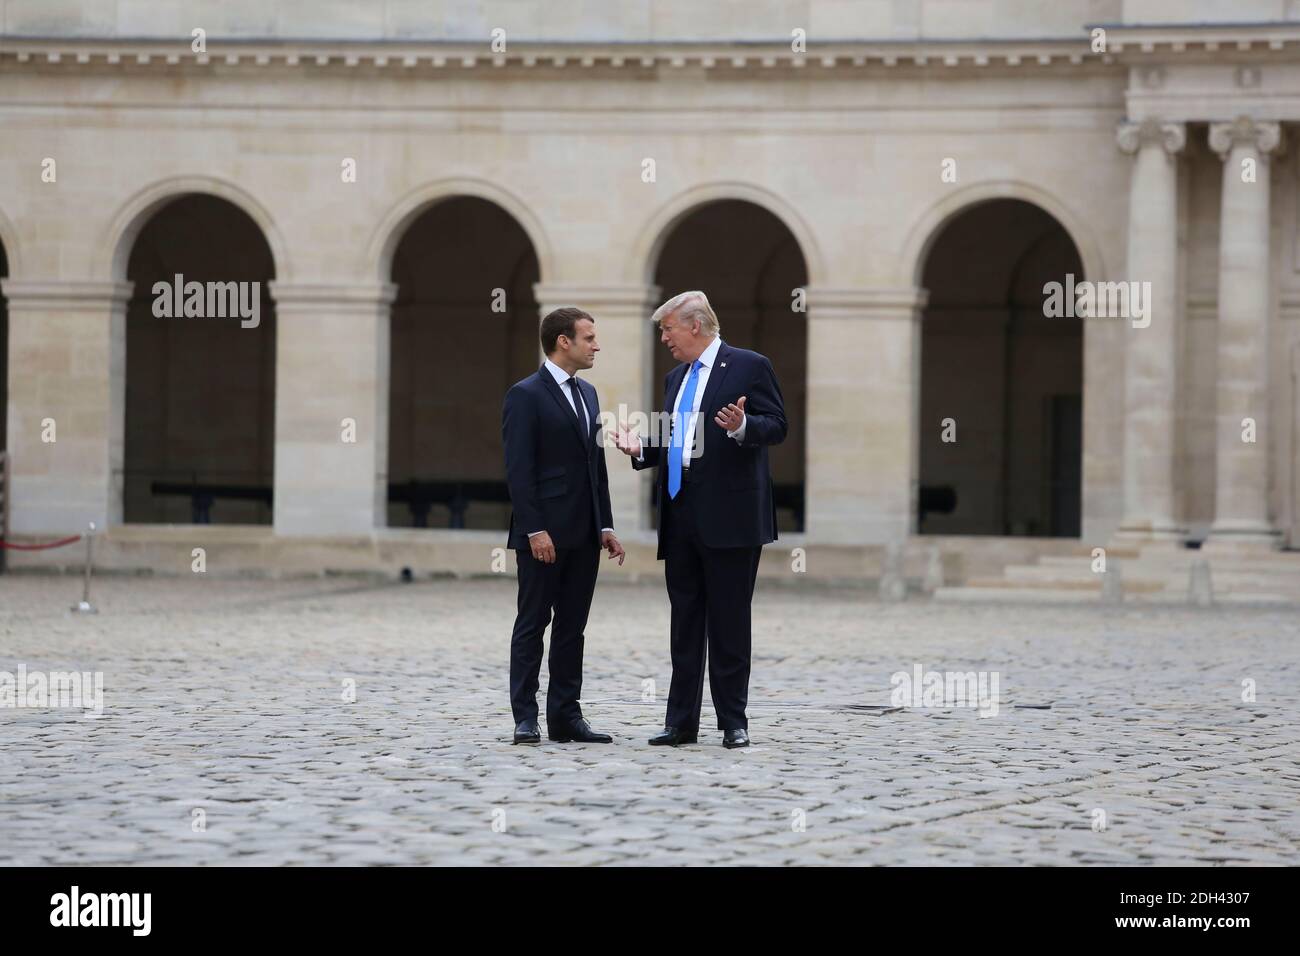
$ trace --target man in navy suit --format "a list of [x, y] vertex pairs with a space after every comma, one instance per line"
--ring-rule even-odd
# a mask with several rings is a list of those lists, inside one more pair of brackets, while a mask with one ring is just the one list
[[671, 432], [667, 445], [648, 445], [637, 436], [619, 430], [615, 442], [637, 469], [659, 466], [659, 558], [665, 561], [665, 578], [671, 605], [672, 676], [664, 731], [648, 741], [653, 745], [696, 743], [701, 712], [706, 649], [711, 695], [726, 748], [749, 746], [746, 709], [751, 657], [751, 604], [762, 546], [777, 539], [775, 513], [767, 447], [785, 441], [788, 427], [781, 392], [770, 361], [761, 354], [728, 346], [721, 340], [718, 320], [703, 292], [693, 291], [674, 296], [653, 314], [663, 343], [681, 364], [666, 377], [664, 409], [671, 412]]
[[517, 552], [518, 610], [511, 641], [510, 689], [516, 744], [540, 744], [537, 700], [544, 631], [551, 624], [550, 676], [546, 710], [549, 739], [559, 742], [609, 743], [611, 736], [594, 731], [580, 710], [584, 632], [596, 581], [601, 547], [622, 564], [625, 553], [614, 532], [604, 449], [598, 445], [598, 402], [595, 387], [576, 378], [579, 370], [592, 368], [599, 349], [592, 317], [578, 308], [559, 308], [547, 315], [540, 325], [541, 344], [547, 358], [537, 373], [513, 385], [504, 399], [503, 423], [506, 475], [512, 507], [508, 545]]

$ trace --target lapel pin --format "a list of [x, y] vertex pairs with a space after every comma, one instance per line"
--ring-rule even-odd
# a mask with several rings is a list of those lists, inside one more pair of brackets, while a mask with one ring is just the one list
[[722, 368], [724, 368], [728, 365], [727, 364], [726, 362], [722, 362], [721, 365]]

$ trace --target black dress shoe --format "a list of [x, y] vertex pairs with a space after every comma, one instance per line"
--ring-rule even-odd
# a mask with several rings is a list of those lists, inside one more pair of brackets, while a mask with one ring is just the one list
[[513, 744], [539, 744], [541, 739], [539, 725], [536, 719], [520, 721], [515, 728], [513, 739]]
[[750, 746], [750, 739], [746, 729], [733, 729], [724, 731], [723, 744], [727, 749], [732, 749]]
[[585, 718], [581, 718], [568, 725], [558, 725], [552, 728], [548, 725], [548, 736], [550, 740], [562, 743], [574, 742], [589, 743], [612, 743], [612, 736], [594, 731]]
[[678, 746], [684, 744], [697, 743], [697, 731], [688, 731], [671, 726], [666, 726], [662, 732], [649, 739], [649, 744], [659, 746]]

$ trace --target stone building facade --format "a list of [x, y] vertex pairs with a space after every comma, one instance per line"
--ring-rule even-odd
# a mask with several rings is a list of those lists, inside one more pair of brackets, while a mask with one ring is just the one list
[[[608, 410], [655, 411], [668, 361], [647, 320], [658, 302], [689, 287], [710, 293], [728, 341], [772, 356], [788, 400], [792, 437], [773, 457], [783, 546], [834, 555], [835, 577], [868, 574], [882, 546], [939, 547], [958, 574], [1079, 546], [1172, 547], [1203, 543], [1206, 553], [1268, 552], [1300, 545], [1300, 150], [1286, 148], [1300, 114], [1300, 0], [812, 0], [568, 2], [86, 2], [0, 0], [0, 344], [7, 357], [0, 436], [9, 464], [9, 541], [38, 543], [98, 525], [104, 565], [185, 572], [194, 545], [209, 548], [225, 571], [389, 568], [484, 571], [503, 527], [500, 396], [537, 365], [536, 320], [555, 305], [578, 304], [595, 315], [602, 352], [590, 376]], [[610, 450], [616, 524], [651, 571], [652, 486]], [[255, 317], [158, 315], [186, 282], [238, 285]], [[10, 567], [71, 564], [67, 550], [10, 555]], [[1070, 292], [1087, 286], [1101, 303], [1082, 316]]]

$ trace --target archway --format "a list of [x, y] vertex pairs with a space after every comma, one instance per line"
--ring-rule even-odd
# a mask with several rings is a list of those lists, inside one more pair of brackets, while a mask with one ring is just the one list
[[[805, 429], [807, 382], [807, 319], [795, 290], [805, 290], [808, 280], [807, 262], [795, 235], [776, 214], [750, 201], [726, 198], [701, 205], [677, 219], [662, 243], [653, 276], [664, 298], [693, 289], [704, 290], [720, 319], [723, 339], [730, 345], [760, 352], [771, 360], [781, 387], [790, 428], [786, 442], [769, 450], [780, 531], [803, 531], [805, 508]], [[647, 333], [655, 338], [651, 403], [656, 409], [662, 400], [662, 382], [676, 362], [658, 341], [658, 332], [651, 327]], [[651, 483], [652, 496], [659, 486]]]
[[[6, 299], [0, 289], [0, 453], [4, 452], [7, 447], [8, 374], [8, 320]], [[0, 242], [0, 280], [7, 278], [9, 274], [9, 263], [4, 244]], [[1, 495], [4, 489], [0, 489]]]
[[500, 205], [478, 196], [457, 196], [435, 202], [417, 215], [403, 233], [392, 256], [391, 281], [399, 288], [392, 308], [388, 464], [389, 486], [388, 525], [507, 530], [510, 510], [501, 445], [501, 412], [504, 393], [515, 382], [536, 371], [540, 361], [538, 305], [532, 288], [540, 279], [537, 252], [521, 224]]
[[124, 458], [124, 518], [126, 522], [173, 523], [270, 524], [272, 517], [276, 320], [268, 283], [276, 276], [272, 251], [262, 230], [246, 212], [228, 200], [204, 193], [187, 193], [153, 210], [131, 241], [125, 274], [134, 284], [126, 318], [126, 386]]
[[1022, 200], [1002, 198], [976, 203], [951, 216], [932, 241], [922, 269], [922, 285], [930, 293], [921, 326], [918, 533], [1078, 537], [1080, 532], [1082, 452], [1083, 319], [1045, 316], [1045, 284], [1083, 281], [1080, 252], [1060, 221], [1038, 206]]

